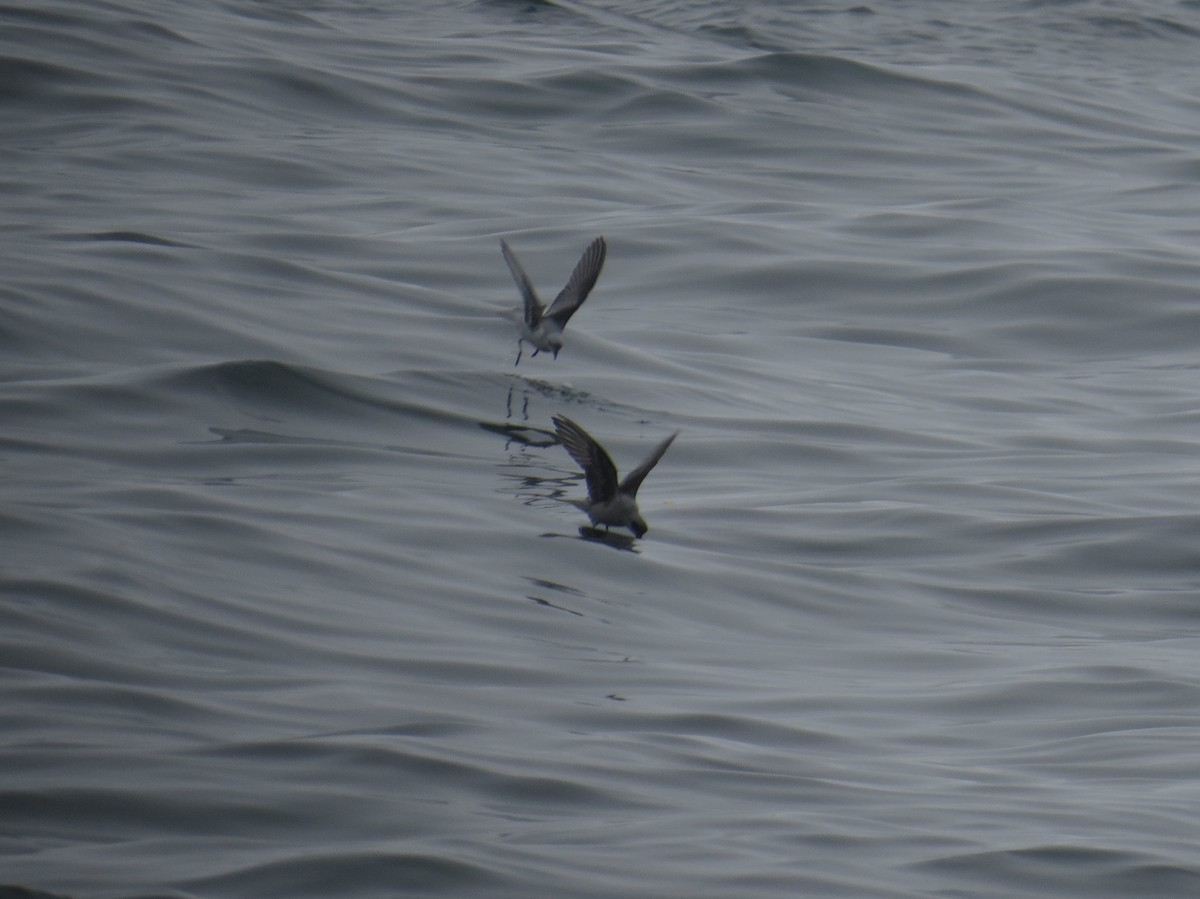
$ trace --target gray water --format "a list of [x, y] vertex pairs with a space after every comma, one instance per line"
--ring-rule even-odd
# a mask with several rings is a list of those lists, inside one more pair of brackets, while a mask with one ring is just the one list
[[[1195, 2], [483, 2], [31, 0], [0, 5], [0, 884], [72, 897], [1004, 897], [1193, 896], [1200, 893], [1200, 402], [1200, 5]], [[552, 432], [551, 415], [566, 414], [598, 437], [626, 472], [675, 428], [683, 433], [640, 489], [645, 539], [597, 538], [572, 504], [586, 485]], [[505, 238], [549, 299], [595, 235], [609, 241], [607, 265], [557, 357], [516, 358], [516, 290], [498, 250]]]

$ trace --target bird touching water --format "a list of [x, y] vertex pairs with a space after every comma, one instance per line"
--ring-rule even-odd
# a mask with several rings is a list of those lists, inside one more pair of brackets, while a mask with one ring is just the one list
[[555, 415], [553, 420], [558, 437], [572, 458], [584, 471], [588, 488], [588, 498], [584, 500], [571, 500], [572, 504], [586, 512], [593, 525], [628, 527], [636, 537], [642, 538], [649, 528], [637, 508], [636, 495], [640, 484], [663, 456], [679, 432], [674, 432], [660, 443], [645, 461], [619, 482], [617, 470], [609, 455], [601, 445], [577, 424], [565, 416]]

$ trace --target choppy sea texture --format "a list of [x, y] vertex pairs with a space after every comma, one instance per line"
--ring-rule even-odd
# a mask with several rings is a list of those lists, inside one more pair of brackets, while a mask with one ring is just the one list
[[[1200, 888], [1197, 740], [1200, 691], [1199, 412], [1197, 3], [794, 4], [525, 2], [197, 4], [51, 1], [0, 6], [0, 465], [0, 896], [134, 897], [619, 896], [1195, 896]], [[644, 541], [581, 540], [583, 479], [551, 431], [556, 412], [580, 422], [626, 470], [674, 428], [683, 432], [638, 494], [651, 530]], [[517, 334], [500, 314], [519, 302], [497, 246], [510, 239], [540, 289], [556, 290], [589, 240], [603, 234], [609, 258], [560, 355], [513, 362]]]

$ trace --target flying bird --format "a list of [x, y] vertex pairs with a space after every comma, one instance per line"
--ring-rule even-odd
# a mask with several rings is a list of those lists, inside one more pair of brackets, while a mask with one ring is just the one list
[[572, 504], [586, 512], [593, 525], [628, 527], [636, 537], [642, 538], [649, 528], [637, 508], [636, 495], [640, 484], [663, 456], [679, 432], [674, 432], [659, 444], [645, 461], [619, 482], [617, 470], [609, 455], [601, 445], [577, 424], [565, 416], [555, 415], [553, 420], [558, 437], [574, 461], [584, 470], [589, 496], [586, 500], [571, 500]]
[[523, 309], [517, 311], [519, 328], [517, 366], [521, 358], [524, 341], [534, 346], [532, 355], [536, 356], [541, 351], [551, 351], [555, 358], [563, 345], [562, 332], [572, 315], [578, 310], [593, 288], [600, 274], [606, 255], [606, 244], [603, 237], [597, 237], [586, 249], [567, 282], [548, 309], [540, 301], [529, 278], [506, 241], [501, 240], [501, 252], [523, 297]]

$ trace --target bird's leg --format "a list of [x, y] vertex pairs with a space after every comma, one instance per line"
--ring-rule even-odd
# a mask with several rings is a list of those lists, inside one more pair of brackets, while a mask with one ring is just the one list
[[514, 367], [518, 365], [522, 355], [523, 349], [523, 344], [519, 339], [518, 344], [518, 355], [514, 364]]

